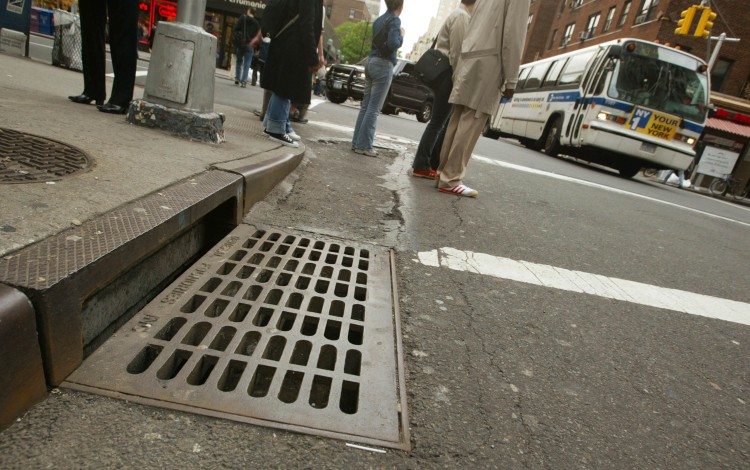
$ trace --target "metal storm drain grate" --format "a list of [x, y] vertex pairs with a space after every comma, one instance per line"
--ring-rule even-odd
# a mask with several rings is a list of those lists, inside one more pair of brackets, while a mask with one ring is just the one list
[[406, 408], [397, 314], [394, 322], [393, 299], [389, 251], [375, 247], [355, 247], [339, 242], [242, 225], [125, 325], [68, 378], [65, 386], [95, 393], [121, 397], [133, 401], [219, 417], [398, 448], [409, 448], [408, 432], [404, 427]]
[[52, 140], [0, 127], [0, 183], [27, 183], [53, 181], [88, 170], [92, 166], [92, 162], [86, 153], [74, 147]]

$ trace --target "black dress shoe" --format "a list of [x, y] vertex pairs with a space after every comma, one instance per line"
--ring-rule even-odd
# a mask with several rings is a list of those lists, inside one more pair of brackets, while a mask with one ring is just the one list
[[96, 99], [89, 96], [85, 94], [80, 94], [82, 95], [68, 96], [68, 99], [76, 103], [83, 104], [91, 104], [91, 102], [95, 101], [97, 105], [102, 105], [104, 101], [103, 99]]
[[127, 111], [127, 107], [118, 105], [109, 102], [105, 104], [97, 105], [97, 109], [102, 112], [116, 114], [125, 114]]

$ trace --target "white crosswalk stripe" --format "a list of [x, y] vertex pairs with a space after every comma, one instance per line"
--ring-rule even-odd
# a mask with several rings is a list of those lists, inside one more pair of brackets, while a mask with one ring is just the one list
[[446, 247], [441, 249], [418, 253], [417, 261], [427, 266], [440, 267], [495, 277], [509, 280], [623, 301], [742, 324], [750, 326], [750, 304], [691, 292], [645, 284], [638, 282], [556, 267]]

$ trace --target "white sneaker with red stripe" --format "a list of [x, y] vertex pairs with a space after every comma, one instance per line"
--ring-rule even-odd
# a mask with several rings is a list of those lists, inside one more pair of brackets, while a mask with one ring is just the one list
[[462, 184], [458, 185], [450, 188], [437, 188], [441, 192], [451, 194], [459, 196], [470, 197], [477, 197], [479, 192]]

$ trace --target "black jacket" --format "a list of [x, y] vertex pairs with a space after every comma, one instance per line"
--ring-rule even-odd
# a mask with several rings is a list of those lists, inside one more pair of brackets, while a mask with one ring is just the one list
[[322, 30], [323, 18], [323, 0], [291, 0], [287, 16], [284, 21], [285, 25], [299, 13], [299, 19], [290, 27], [279, 36], [272, 38], [268, 55], [261, 78], [261, 86], [295, 103], [304, 104], [310, 104], [312, 76], [310, 68], [320, 63], [317, 48]]

